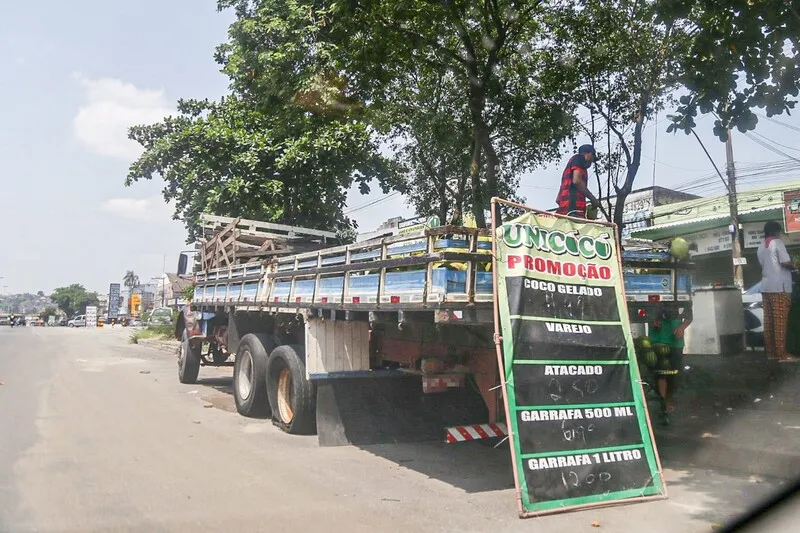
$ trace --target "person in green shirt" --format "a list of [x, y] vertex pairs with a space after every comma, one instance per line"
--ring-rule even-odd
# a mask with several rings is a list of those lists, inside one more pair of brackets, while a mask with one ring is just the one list
[[654, 373], [656, 377], [657, 391], [664, 403], [664, 410], [667, 415], [675, 412], [673, 398], [678, 386], [678, 377], [683, 364], [684, 336], [686, 328], [691, 324], [690, 316], [680, 317], [675, 309], [664, 309], [658, 318], [649, 324], [648, 335], [653, 345], [662, 344], [670, 348], [670, 355], [660, 357]]

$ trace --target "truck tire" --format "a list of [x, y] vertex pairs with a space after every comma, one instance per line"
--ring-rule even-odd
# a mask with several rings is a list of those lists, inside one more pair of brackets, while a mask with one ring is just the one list
[[236, 407], [239, 414], [249, 417], [264, 417], [269, 415], [269, 404], [267, 396], [266, 370], [268, 359], [268, 351], [273, 345], [268, 336], [259, 334], [246, 334], [240, 341], [235, 356], [233, 379], [233, 388]]
[[267, 366], [266, 381], [273, 422], [278, 427], [289, 434], [313, 434], [316, 429], [316, 391], [314, 385], [306, 379], [304, 362], [305, 358], [304, 347], [299, 345], [281, 345], [271, 352]]
[[178, 367], [178, 375], [180, 383], [188, 384], [192, 384], [196, 383], [199, 373], [201, 361], [201, 347], [193, 346], [185, 329], [182, 335], [182, 341], [179, 348]]

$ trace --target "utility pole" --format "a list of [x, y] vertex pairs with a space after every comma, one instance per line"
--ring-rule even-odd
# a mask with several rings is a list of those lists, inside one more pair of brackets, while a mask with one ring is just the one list
[[726, 157], [727, 167], [726, 171], [728, 184], [729, 204], [731, 220], [730, 232], [732, 241], [732, 255], [734, 284], [740, 291], [743, 287], [743, 275], [741, 242], [739, 237], [740, 229], [738, 213], [738, 201], [736, 191], [736, 173], [733, 155], [732, 139], [731, 138], [732, 131], [729, 127], [727, 131], [726, 150]]

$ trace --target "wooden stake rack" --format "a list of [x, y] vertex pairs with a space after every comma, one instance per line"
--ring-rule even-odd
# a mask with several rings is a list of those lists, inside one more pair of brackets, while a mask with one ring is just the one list
[[330, 245], [329, 241], [336, 241], [337, 235], [333, 232], [251, 220], [211, 215], [201, 215], [201, 222], [205, 237], [198, 241], [197, 248], [200, 262], [199, 269], [204, 271], [257, 262], [282, 256], [318, 250]]

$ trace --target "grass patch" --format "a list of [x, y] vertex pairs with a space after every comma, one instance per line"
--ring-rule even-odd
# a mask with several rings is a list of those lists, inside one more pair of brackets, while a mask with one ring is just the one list
[[138, 344], [139, 340], [150, 339], [163, 339], [172, 338], [174, 333], [172, 325], [159, 325], [157, 326], [153, 326], [139, 330], [132, 334], [130, 338], [130, 344]]

